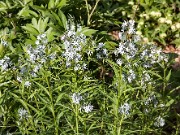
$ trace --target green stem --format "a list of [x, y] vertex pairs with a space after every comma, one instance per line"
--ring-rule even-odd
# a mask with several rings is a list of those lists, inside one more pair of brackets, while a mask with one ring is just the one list
[[164, 96], [164, 95], [167, 83], [166, 80], [166, 69], [164, 69], [164, 75], [163, 82], [164, 80], [163, 85], [163, 98]]
[[[123, 86], [120, 84], [123, 84], [122, 73], [122, 68], [120, 65], [119, 75], [120, 79], [119, 77], [118, 86], [118, 101], [120, 101], [122, 97], [122, 89], [125, 89], [121, 87]], [[125, 116], [122, 116], [120, 121], [118, 125], [116, 126], [118, 126], [117, 131], [117, 135], [120, 135], [121, 133], [121, 126], [123, 121], [123, 117]], [[117, 113], [119, 113], [119, 102], [117, 105]], [[118, 117], [118, 114], [117, 115]], [[119, 119], [118, 120], [119, 122]]]
[[51, 103], [52, 113], [54, 121], [55, 130], [55, 134], [58, 135], [58, 125], [56, 119], [55, 113], [54, 109], [55, 111], [53, 101], [51, 88], [49, 82], [48, 78], [49, 77], [45, 76], [46, 84], [47, 82], [49, 92], [49, 96]]
[[54, 109], [53, 103], [51, 103], [52, 113], [54, 121], [55, 131], [55, 135], [58, 135], [58, 124], [57, 123], [55, 114]]
[[75, 111], [76, 115], [76, 135], [79, 135], [79, 131], [78, 122], [78, 105], [76, 105], [76, 111], [75, 109], [76, 113]]
[[89, 17], [89, 11], [88, 4], [87, 0], [85, 0], [87, 13], [88, 19]]
[[85, 0], [87, 13], [88, 15], [87, 24], [89, 27], [91, 20], [91, 18], [100, 0], [96, 0], [95, 6], [94, 7], [91, 12], [91, 14], [89, 11], [88, 4], [87, 0]]
[[121, 128], [123, 120], [123, 117], [122, 117], [119, 124], [117, 132], [117, 135], [120, 135], [121, 133]]

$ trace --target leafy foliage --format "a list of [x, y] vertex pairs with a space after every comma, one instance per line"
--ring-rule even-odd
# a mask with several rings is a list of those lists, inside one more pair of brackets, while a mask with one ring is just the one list
[[[162, 1], [164, 5], [156, 1], [146, 0], [137, 1], [139, 10], [128, 11], [130, 7], [134, 8], [129, 1], [129, 4], [121, 0], [115, 1], [91, 0], [93, 1], [81, 0], [3, 0], [0, 3], [0, 38], [1, 38], [0, 51], [0, 134], [53, 134], [57, 135], [62, 134], [112, 134], [116, 135], [125, 134], [180, 134], [178, 129], [180, 124], [179, 113], [179, 83], [175, 73], [171, 68], [171, 57], [161, 51], [161, 49], [152, 44], [144, 43], [143, 37], [138, 36], [135, 27], [136, 23], [132, 20], [122, 21], [134, 18], [136, 20], [138, 29], [147, 37], [153, 36], [149, 39], [155, 39], [162, 43], [166, 42], [169, 43], [168, 39], [161, 39], [159, 32], [155, 33], [151, 28], [157, 27], [157, 16], [151, 13], [172, 2], [173, 1]], [[112, 27], [118, 26], [120, 30], [120, 24], [122, 24], [121, 30], [118, 34], [120, 40], [116, 41], [112, 40], [106, 31]], [[169, 32], [172, 27], [167, 24], [162, 24], [160, 27], [160, 32], [167, 32], [169, 39], [172, 35], [174, 44], [176, 40], [173, 34], [177, 34], [179, 30]], [[138, 15], [142, 12], [150, 15], [151, 19], [143, 19], [145, 16]], [[171, 21], [175, 24], [178, 19], [175, 11]], [[147, 28], [139, 27], [142, 21], [146, 22]], [[166, 9], [162, 8], [163, 15], [166, 16]], [[171, 6], [167, 10], [171, 13]]]

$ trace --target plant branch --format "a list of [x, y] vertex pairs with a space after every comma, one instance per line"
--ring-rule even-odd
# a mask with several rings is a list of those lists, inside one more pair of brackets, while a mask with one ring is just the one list
[[90, 25], [90, 21], [92, 16], [94, 12], [97, 7], [98, 4], [100, 0], [96, 0], [95, 6], [93, 8], [90, 14], [88, 6], [88, 4], [87, 0], [85, 0], [86, 4], [87, 14], [88, 14], [87, 25]]

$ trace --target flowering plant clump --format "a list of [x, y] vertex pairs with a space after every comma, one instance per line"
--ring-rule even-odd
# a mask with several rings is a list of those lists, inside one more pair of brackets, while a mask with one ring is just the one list
[[[124, 75], [122, 77], [129, 83], [131, 83], [139, 78], [141, 78], [141, 80], [138, 80], [141, 82], [142, 86], [146, 84], [143, 82], [150, 82], [151, 78], [147, 71], [151, 68], [160, 63], [164, 61], [164, 62], [168, 62], [168, 57], [162, 51], [162, 50], [154, 45], [150, 44], [141, 45], [137, 42], [140, 42], [141, 38], [136, 33], [136, 29], [135, 31], [134, 24], [135, 22], [132, 20], [128, 21], [125, 21], [123, 22], [121, 32], [119, 32], [120, 43], [119, 43], [118, 47], [114, 50], [114, 54], [116, 59], [116, 63], [124, 68], [122, 75]], [[146, 69], [142, 75], [140, 74], [137, 75], [136, 72], [137, 71], [141, 68], [139, 67], [144, 68]]]
[[[109, 38], [107, 33], [103, 31], [98, 31], [80, 24], [84, 24], [87, 22], [73, 18], [67, 19], [65, 15], [62, 11], [70, 7], [66, 7], [69, 3], [65, 1], [56, 1], [52, 0], [47, 3], [28, 1], [23, 0], [14, 2], [10, 1], [11, 5], [4, 1], [0, 2], [0, 16], [4, 15], [7, 20], [11, 17], [11, 11], [16, 11], [18, 17], [12, 16], [10, 23], [3, 23], [0, 27], [0, 35], [1, 39], [0, 54], [0, 134], [26, 134], [41, 135], [52, 134], [56, 135], [63, 134], [74, 134], [78, 135], [83, 134], [101, 135], [140, 134], [169, 134], [170, 130], [174, 134], [178, 134], [178, 130], [179, 122], [177, 105], [178, 103], [177, 91], [179, 87], [174, 87], [172, 77], [173, 70], [171, 70], [170, 62], [170, 57], [159, 48], [152, 44], [144, 43], [142, 37], [138, 35], [135, 27], [137, 22], [133, 20], [123, 21], [120, 32], [118, 34], [119, 40], [114, 41]], [[89, 7], [87, 1], [85, 0], [88, 15], [87, 19], [88, 27], [92, 22], [92, 15], [99, 1], [95, 1], [95, 7]], [[160, 12], [150, 12], [151, 16], [157, 18], [162, 15]], [[133, 5], [131, 1], [129, 5]]]

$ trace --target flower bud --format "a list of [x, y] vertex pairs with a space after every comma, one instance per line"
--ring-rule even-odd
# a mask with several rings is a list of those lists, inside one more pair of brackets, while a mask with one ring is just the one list
[[140, 21], [139, 24], [140, 25], [144, 25], [144, 21]]
[[179, 38], [179, 34], [176, 34], [175, 37]]
[[126, 15], [126, 11], [122, 11], [122, 15], [125, 16]]
[[171, 27], [172, 31], [175, 31], [176, 29], [175, 25], [172, 25]]
[[142, 35], [142, 32], [140, 31], [136, 31], [137, 36], [138, 35]]
[[147, 37], [144, 37], [143, 40], [145, 43], [148, 43], [149, 41]]
[[172, 24], [172, 21], [170, 20], [166, 20], [167, 25], [168, 24]]
[[160, 37], [163, 38], [167, 36], [166, 33], [162, 33], [161, 32]]
[[158, 21], [160, 23], [165, 23], [166, 22], [166, 18], [159, 18]]
[[133, 5], [132, 8], [134, 10], [139, 10], [139, 9], [138, 5]]
[[180, 29], [180, 23], [176, 23], [175, 25], [177, 29]]
[[130, 5], [134, 5], [134, 2], [133, 1], [129, 1], [128, 4]]

